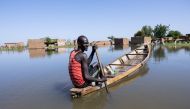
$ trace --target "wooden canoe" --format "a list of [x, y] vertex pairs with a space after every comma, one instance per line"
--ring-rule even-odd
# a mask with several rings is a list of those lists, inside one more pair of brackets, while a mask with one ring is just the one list
[[[123, 78], [128, 76], [132, 74], [146, 63], [150, 56], [151, 48], [151, 46], [149, 45], [142, 45], [142, 46], [136, 49], [135, 49], [129, 53], [127, 53], [120, 57], [116, 59], [116, 60], [109, 64], [104, 67], [103, 69], [106, 75], [109, 77], [109, 74], [111, 78], [107, 78], [107, 82], [106, 80], [107, 86], [108, 86], [112, 84], [117, 82]], [[74, 98], [77, 97], [83, 96], [95, 91], [99, 90], [105, 87], [106, 86], [100, 86], [102, 87], [96, 86], [89, 86], [85, 88], [74, 88], [70, 89], [71, 96]]]

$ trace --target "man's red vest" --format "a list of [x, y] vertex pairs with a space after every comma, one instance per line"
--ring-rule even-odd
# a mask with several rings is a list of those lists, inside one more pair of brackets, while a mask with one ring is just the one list
[[70, 54], [69, 65], [69, 71], [70, 77], [74, 86], [80, 86], [84, 84], [85, 82], [83, 76], [81, 67], [81, 63], [77, 62], [75, 58], [76, 54], [80, 51], [73, 50]]

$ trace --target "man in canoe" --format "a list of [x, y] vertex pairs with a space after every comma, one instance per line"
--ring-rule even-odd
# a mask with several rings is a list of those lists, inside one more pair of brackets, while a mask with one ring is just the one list
[[97, 48], [96, 46], [92, 46], [92, 51], [89, 57], [90, 58], [88, 58], [86, 53], [83, 52], [88, 50], [89, 43], [88, 40], [86, 36], [79, 36], [77, 40], [78, 48], [75, 50], [71, 51], [69, 61], [69, 72], [71, 80], [73, 84], [76, 88], [83, 88], [88, 86], [91, 85], [92, 82], [97, 82], [95, 83], [101, 82], [105, 82], [107, 79], [104, 77], [100, 78], [100, 77], [91, 76], [89, 69], [90, 63], [91, 63], [95, 52]]

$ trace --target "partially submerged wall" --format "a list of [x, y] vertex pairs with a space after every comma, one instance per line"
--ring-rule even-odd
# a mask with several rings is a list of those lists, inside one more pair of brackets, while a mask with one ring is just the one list
[[126, 38], [114, 38], [114, 44], [117, 45], [128, 45], [129, 44], [129, 40]]
[[29, 39], [28, 42], [28, 48], [31, 49], [42, 49], [46, 47], [45, 42], [43, 39]]

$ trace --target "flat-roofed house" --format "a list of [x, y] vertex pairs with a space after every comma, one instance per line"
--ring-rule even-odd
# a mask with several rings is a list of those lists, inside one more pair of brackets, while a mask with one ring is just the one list
[[188, 39], [190, 38], [186, 35], [187, 36], [179, 36], [179, 39], [186, 41], [190, 40]]
[[139, 36], [134, 36], [136, 37], [131, 37], [131, 44], [140, 44], [147, 43], [151, 43], [151, 39], [152, 41], [151, 37], [147, 37]]
[[24, 42], [20, 42], [16, 43], [4, 43], [4, 47], [9, 48], [15, 48], [20, 47], [24, 47]]
[[31, 49], [44, 49], [46, 47], [45, 42], [43, 39], [29, 39], [28, 42], [28, 48]]
[[91, 42], [91, 45], [95, 44], [99, 46], [102, 46], [111, 45], [111, 41], [95, 41]]
[[164, 38], [166, 42], [173, 42], [174, 41], [173, 37], [166, 37]]
[[186, 34], [186, 35], [188, 38], [189, 41], [190, 39], [190, 34]]
[[57, 42], [57, 46], [64, 46], [66, 43], [67, 42], [63, 39], [58, 39]]
[[129, 43], [129, 42], [128, 38], [114, 38], [114, 44], [117, 45], [128, 45]]

